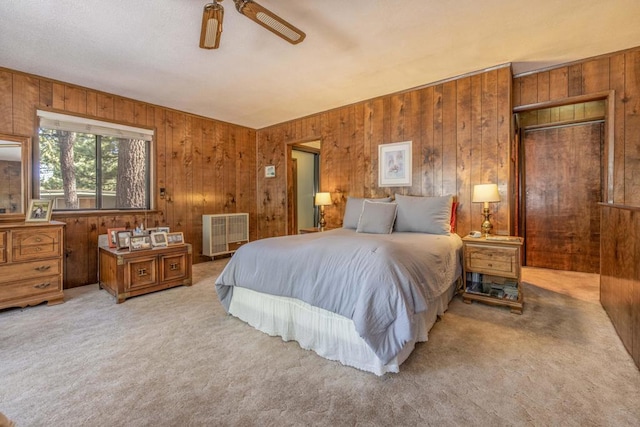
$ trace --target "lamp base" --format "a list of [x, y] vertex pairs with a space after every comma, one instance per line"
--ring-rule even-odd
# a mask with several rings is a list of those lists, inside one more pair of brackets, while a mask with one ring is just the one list
[[320, 213], [320, 218], [318, 226], [322, 229], [325, 228], [326, 224], [324, 208], [324, 206], [321, 206]]
[[490, 234], [493, 227], [490, 221], [490, 217], [491, 215], [488, 208], [484, 208], [483, 210], [483, 214], [484, 220], [481, 226], [482, 232], [486, 237]]

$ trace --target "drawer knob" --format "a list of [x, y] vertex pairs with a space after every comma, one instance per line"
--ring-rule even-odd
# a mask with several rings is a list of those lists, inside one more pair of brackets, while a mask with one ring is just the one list
[[34, 288], [41, 289], [42, 289], [46, 288], [50, 286], [50, 283], [48, 282], [44, 282], [46, 283], [37, 284], [39, 285], [34, 285]]
[[44, 265], [42, 266], [36, 267], [35, 270], [40, 272], [49, 270], [52, 267], [48, 265]]
[[147, 271], [146, 270], [148, 269], [144, 268], [140, 268], [139, 270], [138, 268], [138, 274], [140, 277], [145, 276], [147, 275]]
[[489, 267], [493, 267], [492, 263], [488, 263], [488, 265]]
[[178, 270], [179, 264], [177, 263], [171, 263], [170, 266], [170, 270], [173, 271]]

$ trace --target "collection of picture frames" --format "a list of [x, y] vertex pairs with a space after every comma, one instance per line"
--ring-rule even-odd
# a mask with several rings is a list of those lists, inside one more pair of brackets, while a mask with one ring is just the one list
[[109, 247], [119, 250], [125, 250], [134, 251], [171, 246], [184, 244], [184, 236], [182, 232], [170, 232], [169, 227], [159, 227], [147, 229], [144, 234], [135, 234], [132, 230], [128, 230], [123, 227], [107, 228], [107, 237]]

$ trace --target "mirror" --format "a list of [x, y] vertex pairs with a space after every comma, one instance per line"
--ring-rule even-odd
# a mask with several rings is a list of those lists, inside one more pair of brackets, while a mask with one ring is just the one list
[[30, 192], [29, 178], [30, 164], [30, 152], [31, 140], [29, 137], [5, 134], [0, 134], [0, 220], [24, 220], [26, 210]]

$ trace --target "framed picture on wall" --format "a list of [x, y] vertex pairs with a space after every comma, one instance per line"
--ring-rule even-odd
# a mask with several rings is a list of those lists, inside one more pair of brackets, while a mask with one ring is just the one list
[[52, 211], [52, 200], [36, 199], [30, 200], [26, 218], [25, 217], [25, 222], [49, 222], [51, 217]]
[[274, 165], [267, 165], [269, 166], [265, 166], [265, 177], [268, 178], [274, 178], [276, 175], [276, 170]]
[[412, 186], [412, 141], [405, 141], [403, 142], [384, 144], [379, 145], [379, 164], [378, 173], [379, 177], [378, 182], [378, 187], [391, 187]]

